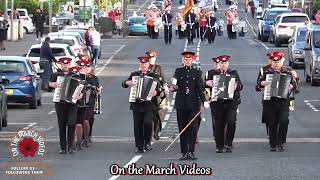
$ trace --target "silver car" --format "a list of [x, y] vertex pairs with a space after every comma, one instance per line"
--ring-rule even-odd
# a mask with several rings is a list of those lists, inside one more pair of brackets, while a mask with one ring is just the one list
[[290, 67], [295, 68], [300, 65], [304, 66], [305, 62], [305, 54], [303, 50], [306, 44], [306, 41], [307, 27], [306, 26], [294, 28], [293, 36], [289, 39], [288, 50], [289, 66], [292, 66]]

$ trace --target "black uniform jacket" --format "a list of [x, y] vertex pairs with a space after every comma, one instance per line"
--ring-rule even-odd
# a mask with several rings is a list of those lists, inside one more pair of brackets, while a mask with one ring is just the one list
[[[140, 112], [144, 112], [148, 111], [157, 110], [158, 108], [154, 102], [155, 101], [148, 101], [140, 102], [136, 101], [138, 102], [130, 103], [130, 110], [138, 111]], [[149, 71], [144, 75], [152, 77], [158, 82], [156, 90], [157, 92], [157, 96], [159, 96], [161, 92], [161, 87], [160, 89], [161, 84], [160, 83], [159, 76], [153, 72], [151, 71]], [[132, 76], [142, 76], [142, 72], [140, 71], [134, 71], [136, 72], [132, 72], [128, 78], [128, 79], [122, 82], [122, 86], [125, 88], [129, 88], [128, 87], [125, 83], [126, 81], [130, 81], [132, 80]]]
[[97, 93], [97, 88], [100, 86], [99, 83], [98, 77], [94, 75], [90, 75], [86, 77], [87, 85], [87, 90], [90, 90], [91, 93], [90, 94], [88, 105], [90, 107], [94, 107], [95, 103], [95, 101]]
[[177, 87], [176, 91], [177, 91], [175, 104], [175, 108], [180, 109], [192, 110], [196, 110], [200, 109], [201, 105], [205, 100], [203, 83], [202, 76], [201, 78], [202, 73], [201, 71], [193, 68], [187, 67], [180, 67], [182, 68], [177, 68], [175, 71], [174, 76], [177, 80]]
[[[213, 69], [208, 71], [206, 77], [206, 81], [208, 80], [212, 80], [214, 75], [219, 75], [224, 73], [225, 74], [229, 74], [235, 77], [237, 85], [236, 89], [234, 93], [233, 102], [240, 104], [241, 102], [240, 96], [240, 92], [243, 88], [243, 85], [241, 81], [237, 71], [232, 69], [229, 69], [225, 72], [221, 72], [223, 71], [219, 69], [217, 70]], [[210, 93], [212, 90], [212, 88], [208, 86], [204, 86], [207, 88], [210, 88]]]
[[[289, 98], [290, 94], [296, 90], [297, 86], [297, 82], [296, 82], [295, 78], [293, 78], [291, 71], [291, 69], [286, 67], [282, 67], [280, 71], [279, 72], [291, 75], [292, 76], [290, 84], [294, 87], [291, 89], [291, 93], [290, 93], [289, 92], [288, 99], [281, 99], [285, 101], [289, 100]], [[272, 74], [276, 72], [277, 72], [277, 71], [270, 67], [269, 68], [265, 70], [263, 76], [262, 75], [260, 79], [258, 79], [257, 83], [257, 87], [260, 87], [258, 88], [262, 89], [265, 88], [261, 86], [261, 82], [266, 80], [266, 75], [268, 74]], [[276, 98], [272, 97], [271, 100], [279, 100], [279, 98]], [[265, 100], [264, 102], [266, 102]], [[269, 103], [269, 100], [268, 101]]]
[[217, 20], [216, 17], [213, 17], [211, 16], [207, 18], [207, 26], [213, 29], [214, 29], [216, 20]]
[[173, 14], [165, 14], [162, 16], [162, 20], [164, 23], [164, 25], [171, 25], [173, 16], [171, 15]]

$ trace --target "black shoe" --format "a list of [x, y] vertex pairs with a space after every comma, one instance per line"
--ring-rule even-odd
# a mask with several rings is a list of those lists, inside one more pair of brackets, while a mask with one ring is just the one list
[[277, 151], [276, 150], [276, 147], [270, 147], [270, 151], [273, 152]]
[[155, 140], [159, 140], [160, 139], [159, 134], [160, 133], [156, 132], [154, 134], [154, 138]]
[[82, 145], [80, 144], [82, 143], [76, 143], [76, 149], [79, 151], [83, 149]]
[[221, 149], [216, 149], [216, 153], [223, 153], [223, 150]]
[[91, 147], [89, 145], [89, 141], [88, 140], [84, 140], [82, 144], [82, 146], [86, 148]]
[[227, 152], [231, 153], [233, 148], [232, 146], [225, 146], [226, 152]]
[[72, 147], [68, 147], [68, 153], [71, 154], [75, 153], [75, 149], [74, 146], [70, 146]]
[[91, 143], [93, 142], [91, 137], [90, 136], [88, 142]]
[[67, 151], [65, 150], [61, 150], [60, 149], [59, 154], [67, 154]]
[[145, 152], [141, 149], [139, 148], [138, 148], [137, 147], [135, 153], [140, 154]]
[[152, 148], [150, 144], [145, 145], [145, 149], [144, 147], [145, 151], [151, 151], [152, 149]]
[[278, 148], [280, 152], [286, 151], [285, 150], [284, 144], [280, 144], [279, 146], [278, 144]]
[[189, 159], [188, 153], [186, 153], [182, 154], [182, 156], [178, 159], [181, 160], [185, 160]]
[[189, 152], [188, 154], [188, 158], [192, 160], [197, 160], [198, 159], [194, 154], [194, 152]]

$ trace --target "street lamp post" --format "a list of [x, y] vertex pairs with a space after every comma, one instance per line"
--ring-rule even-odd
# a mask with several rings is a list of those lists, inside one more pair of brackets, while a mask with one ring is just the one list
[[49, 15], [49, 32], [52, 32], [52, 0], [48, 0], [48, 7], [49, 5], [48, 9], [49, 13], [48, 11]]
[[10, 33], [11, 41], [13, 41], [13, 33], [14, 35], [13, 26], [13, 17], [14, 11], [13, 13], [14, 9], [14, 0], [11, 0], [11, 10], [10, 19], [11, 23], [10, 28]]

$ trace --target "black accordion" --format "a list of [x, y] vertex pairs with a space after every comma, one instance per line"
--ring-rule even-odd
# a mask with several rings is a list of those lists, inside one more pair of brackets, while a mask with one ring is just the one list
[[211, 93], [211, 100], [213, 101], [217, 101], [218, 99], [227, 100], [233, 100], [234, 92], [236, 88], [236, 81], [235, 77], [229, 74], [222, 74], [218, 75], [214, 75], [213, 78], [213, 85]]
[[134, 84], [131, 88], [129, 97], [129, 101], [130, 103], [140, 101], [151, 101], [152, 97], [152, 95], [151, 93], [156, 89], [157, 85], [157, 81], [155, 81], [153, 77], [147, 76], [132, 76], [132, 83]]
[[292, 77], [291, 75], [283, 73], [275, 73], [273, 74], [266, 74], [266, 80], [268, 83], [266, 87], [265, 85], [264, 91], [263, 100], [269, 100], [273, 97], [279, 98], [288, 99], [289, 93], [289, 87]]
[[61, 87], [55, 89], [53, 98], [53, 102], [60, 102], [60, 101], [69, 103], [74, 104], [76, 104], [78, 99], [77, 99], [81, 92], [84, 86], [85, 85], [81, 84], [79, 79], [69, 76], [63, 77], [65, 76], [58, 76], [57, 79], [57, 83], [61, 84]]

